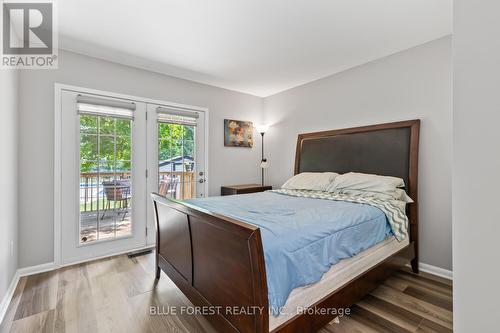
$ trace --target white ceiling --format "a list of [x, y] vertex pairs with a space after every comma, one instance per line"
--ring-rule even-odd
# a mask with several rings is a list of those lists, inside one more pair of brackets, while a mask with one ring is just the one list
[[424, 43], [450, 34], [452, 25], [452, 0], [142, 0], [59, 0], [60, 48], [195, 81], [264, 97]]

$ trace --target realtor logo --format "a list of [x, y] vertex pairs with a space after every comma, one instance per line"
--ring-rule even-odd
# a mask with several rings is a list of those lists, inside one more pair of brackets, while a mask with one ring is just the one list
[[25, 2], [9, 1], [2, 4], [2, 55], [1, 68], [57, 68], [57, 34], [55, 33], [54, 14], [54, 1]]

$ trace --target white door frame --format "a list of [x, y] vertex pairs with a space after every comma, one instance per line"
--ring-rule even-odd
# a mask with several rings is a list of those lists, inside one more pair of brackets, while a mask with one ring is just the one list
[[[55, 83], [54, 108], [55, 129], [54, 138], [54, 264], [55, 268], [62, 266], [62, 234], [61, 230], [62, 188], [62, 118], [62, 111], [61, 98], [63, 90], [96, 95], [100, 95], [104, 97], [118, 98], [153, 104], [157, 104], [180, 108], [185, 108], [205, 113], [205, 154], [204, 158], [205, 166], [205, 173], [210, 177], [208, 161], [209, 151], [209, 109], [205, 107], [196, 106], [171, 102], [124, 94], [115, 93], [102, 90], [98, 90], [59, 83]], [[153, 247], [155, 244], [147, 244], [146, 246], [133, 250], [138, 250]], [[208, 179], [205, 183], [205, 193], [208, 193]], [[75, 264], [82, 261], [77, 262], [65, 263], [64, 266]], [[104, 257], [120, 254], [122, 253], [110, 253]], [[98, 259], [98, 258], [83, 260], [88, 261]]]

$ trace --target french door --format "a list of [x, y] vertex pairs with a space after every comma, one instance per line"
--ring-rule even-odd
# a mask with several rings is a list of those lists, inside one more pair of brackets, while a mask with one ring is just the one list
[[[206, 174], [205, 141], [205, 113], [194, 110], [188, 110], [182, 107], [168, 106], [157, 104], [147, 104], [148, 122], [148, 142], [155, 143], [148, 146], [148, 162], [150, 173], [148, 180], [148, 192], [156, 192], [167, 197], [180, 200], [206, 196], [206, 184], [207, 178]], [[153, 210], [148, 209], [148, 221], [154, 221]], [[155, 242], [155, 235], [151, 232], [148, 236], [148, 242]]]
[[179, 200], [205, 196], [205, 113], [176, 106], [149, 103], [132, 99], [119, 98], [67, 90], [61, 90], [61, 223], [61, 264], [67, 264], [143, 248], [155, 244], [154, 223], [150, 193], [155, 192]]

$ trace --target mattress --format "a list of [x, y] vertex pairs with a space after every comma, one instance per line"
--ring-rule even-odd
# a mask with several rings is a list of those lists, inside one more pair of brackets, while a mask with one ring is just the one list
[[322, 276], [321, 280], [313, 284], [307, 286], [296, 288], [291, 292], [284, 306], [277, 317], [272, 315], [269, 316], [269, 327], [270, 331], [291, 319], [297, 314], [298, 310], [306, 308], [311, 306], [329, 294], [340, 288], [355, 278], [368, 270], [405, 247], [409, 244], [409, 237], [406, 237], [404, 241], [398, 242], [393, 235], [383, 241], [369, 248], [350, 258], [344, 259], [334, 265]]

